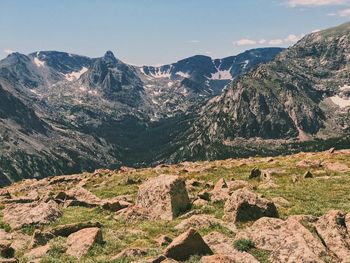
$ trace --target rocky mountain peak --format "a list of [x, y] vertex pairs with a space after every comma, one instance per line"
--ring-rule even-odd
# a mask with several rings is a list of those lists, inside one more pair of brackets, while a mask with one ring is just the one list
[[115, 57], [112, 51], [108, 50], [104, 55], [103, 57], [103, 61], [108, 65], [113, 66], [115, 66], [118, 62], [117, 58]]

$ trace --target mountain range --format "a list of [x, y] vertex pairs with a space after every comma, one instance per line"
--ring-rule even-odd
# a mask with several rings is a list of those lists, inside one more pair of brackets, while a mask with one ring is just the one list
[[100, 167], [116, 168], [122, 165], [143, 166], [164, 162], [177, 162], [187, 160], [217, 159], [256, 154], [277, 154], [310, 149], [319, 149], [331, 146], [344, 147], [349, 144], [350, 100], [349, 66], [350, 62], [350, 22], [338, 27], [310, 34], [288, 49], [268, 48], [249, 50], [239, 55], [220, 59], [199, 55], [184, 59], [172, 64], [160, 66], [135, 66], [122, 62], [108, 50], [103, 57], [93, 58], [55, 51], [40, 51], [29, 54], [12, 53], [0, 62], [0, 184], [7, 184], [25, 178], [40, 178], [52, 175], [90, 171]]

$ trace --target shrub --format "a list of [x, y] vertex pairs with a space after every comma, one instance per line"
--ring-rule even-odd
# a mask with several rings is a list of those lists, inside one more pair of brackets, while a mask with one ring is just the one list
[[254, 248], [255, 248], [255, 244], [251, 240], [245, 239], [241, 239], [234, 241], [234, 248], [238, 250], [238, 251], [242, 251], [246, 252]]

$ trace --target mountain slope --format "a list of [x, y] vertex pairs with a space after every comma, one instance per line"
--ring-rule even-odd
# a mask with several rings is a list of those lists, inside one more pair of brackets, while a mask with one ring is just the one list
[[349, 113], [350, 99], [349, 95], [350, 35], [350, 23], [331, 29], [311, 34], [305, 37], [294, 46], [280, 53], [273, 61], [259, 66], [254, 70], [238, 78], [225, 90], [223, 94], [211, 100], [197, 111], [196, 119], [189, 130], [181, 137], [176, 139], [181, 150], [177, 151], [170, 159], [175, 160], [193, 158], [219, 158], [222, 154], [235, 151], [245, 146], [249, 148], [254, 142], [258, 149], [259, 141], [273, 139], [270, 145], [264, 145], [267, 149], [296, 140], [303, 141], [309, 141], [318, 138], [324, 139], [345, 136], [349, 133], [350, 117]]
[[[6, 184], [24, 178], [39, 178], [43, 176], [91, 170], [102, 166], [111, 168], [126, 164], [134, 166], [146, 165], [174, 150], [174, 148], [164, 149], [164, 143], [171, 141], [174, 135], [180, 132], [173, 126], [182, 126], [185, 131], [188, 121], [183, 121], [181, 115], [191, 112], [191, 108], [213, 95], [208, 86], [209, 77], [220, 71], [210, 57], [199, 56], [186, 59], [175, 64], [174, 76], [157, 77], [145, 74], [140, 68], [123, 63], [109, 51], [102, 58], [90, 58], [62, 52], [50, 51], [40, 51], [27, 55], [13, 53], [0, 62], [0, 93], [1, 97], [0, 112], [0, 136], [2, 140], [0, 159], [0, 184]], [[249, 52], [258, 52], [262, 56], [257, 56], [253, 63], [259, 63], [278, 53], [279, 49]], [[187, 73], [178, 75], [181, 70]], [[225, 85], [231, 80], [225, 79]], [[241, 67], [239, 63], [234, 67]]]

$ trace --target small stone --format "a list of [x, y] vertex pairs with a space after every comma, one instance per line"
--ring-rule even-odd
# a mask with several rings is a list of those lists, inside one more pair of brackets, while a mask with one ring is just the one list
[[210, 201], [210, 193], [208, 191], [204, 190], [200, 192], [199, 192], [197, 196], [201, 199], [208, 201]]
[[252, 179], [260, 177], [262, 172], [261, 171], [261, 170], [255, 167], [255, 168], [252, 169], [249, 176], [249, 179]]
[[165, 235], [162, 235], [155, 239], [155, 241], [156, 241], [158, 245], [162, 246], [167, 245], [172, 242], [172, 239], [169, 237]]
[[304, 173], [303, 178], [308, 179], [309, 178], [313, 178], [313, 174], [309, 171], [308, 171]]

